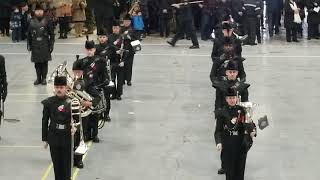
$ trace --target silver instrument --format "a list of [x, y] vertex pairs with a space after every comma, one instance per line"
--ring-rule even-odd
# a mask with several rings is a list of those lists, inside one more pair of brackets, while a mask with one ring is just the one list
[[[75, 98], [71, 100], [71, 105], [72, 123], [76, 126], [80, 126], [80, 142], [76, 150], [73, 152], [73, 150], [72, 149], [72, 153], [78, 154], [76, 155], [82, 155], [86, 153], [88, 149], [88, 148], [84, 141], [83, 127], [82, 124], [82, 117], [81, 112], [82, 112], [81, 108], [82, 108], [80, 101], [77, 99]], [[75, 123], [74, 118], [78, 118], [79, 119], [79, 123]], [[73, 143], [72, 144], [73, 146]]]
[[[258, 104], [251, 102], [241, 102], [241, 97], [237, 91], [238, 101], [237, 105], [238, 105], [244, 108], [246, 113], [245, 116], [245, 123], [253, 123], [254, 121], [254, 110], [258, 105]], [[264, 116], [258, 119], [258, 125], [260, 130], [262, 130], [268, 126], [269, 126], [269, 124], [268, 120], [267, 115]]]
[[111, 75], [112, 71], [111, 73], [111, 66], [110, 59], [107, 59], [107, 71], [110, 81], [108, 86], [113, 87], [115, 86], [115, 84], [112, 80]]
[[185, 2], [173, 4], [170, 6], [176, 6], [179, 5], [177, 6], [183, 5], [192, 4], [196, 4], [203, 3], [203, 1], [193, 1], [189, 2]]
[[[80, 102], [81, 103], [85, 101], [92, 101], [93, 99], [89, 94], [84, 91], [79, 90], [75, 90], [73, 87], [75, 80], [77, 80], [77, 77], [73, 78], [67, 69], [67, 61], [64, 61], [62, 64], [58, 65], [58, 67], [54, 70], [49, 79], [49, 83], [51, 83], [53, 82], [55, 77], [58, 76], [65, 76], [67, 79], [67, 90], [66, 94], [69, 98], [73, 99], [77, 98]], [[85, 117], [91, 114], [92, 112], [93, 107], [88, 108], [84, 107], [82, 107], [81, 110], [82, 111], [81, 114], [82, 117]]]

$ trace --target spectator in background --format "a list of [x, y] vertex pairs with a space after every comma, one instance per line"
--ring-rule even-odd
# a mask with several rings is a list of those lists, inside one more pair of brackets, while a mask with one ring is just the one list
[[73, 0], [72, 3], [72, 19], [74, 23], [74, 27], [76, 35], [76, 37], [83, 37], [82, 32], [85, 20], [86, 20], [85, 11], [85, 9], [87, 5], [85, 0]]
[[27, 36], [28, 25], [31, 18], [31, 15], [29, 13], [29, 8], [27, 4], [28, 3], [22, 3], [21, 6], [22, 21], [21, 22], [21, 40], [26, 40]]
[[142, 14], [140, 9], [140, 5], [137, 3], [135, 3], [132, 7], [130, 11], [129, 12], [130, 17], [131, 15], [133, 25], [133, 29], [136, 35], [136, 37], [138, 37], [141, 41], [141, 36], [143, 32], [144, 28], [144, 23], [142, 18]]
[[72, 17], [72, 9], [71, 11], [72, 4], [72, 0], [54, 0], [53, 2], [55, 3], [56, 11], [56, 15], [58, 19], [59, 23], [59, 30], [60, 34], [59, 39], [67, 39], [67, 36], [70, 28], [69, 25], [70, 22]]
[[172, 17], [172, 15], [171, 0], [160, 0], [159, 3], [159, 18], [160, 32], [160, 36], [168, 38], [170, 34], [170, 31], [169, 22]]
[[213, 29], [216, 24], [217, 19], [216, 18], [215, 16], [216, 0], [205, 0], [202, 2], [204, 3], [199, 5], [202, 10], [201, 30], [201, 39], [203, 40], [207, 40], [209, 39]]
[[49, 17], [52, 22], [54, 26], [55, 27], [56, 27], [58, 19], [57, 20], [56, 13], [56, 8], [54, 6], [52, 1], [54, 0], [48, 0], [46, 6], [45, 12], [45, 16]]
[[97, 33], [97, 34], [101, 34], [102, 29], [106, 29], [109, 35], [110, 34], [112, 33], [112, 27], [114, 16], [115, 16], [114, 11], [116, 7], [116, 6], [120, 6], [119, 1], [113, 0], [98, 0], [94, 1], [94, 11], [96, 19]]
[[10, 0], [0, 0], [0, 30], [2, 34], [2, 36], [9, 36], [9, 32], [10, 26], [9, 22], [10, 22], [11, 7]]
[[308, 22], [308, 40], [311, 40], [312, 38], [316, 39], [320, 39], [319, 34], [320, 14], [320, 0], [307, 0], [306, 3], [307, 4], [308, 16], [307, 20]]
[[298, 42], [297, 38], [297, 34], [298, 24], [301, 24], [301, 19], [299, 13], [300, 10], [294, 0], [286, 0], [284, 6], [285, 15], [284, 18], [284, 23], [286, 30], [286, 38], [287, 42]]
[[21, 39], [21, 34], [22, 25], [21, 27], [23, 17], [18, 7], [16, 5], [14, 8], [13, 6], [13, 11], [10, 18], [10, 27], [12, 31], [12, 41], [15, 42], [19, 42]]
[[279, 30], [279, 22], [281, 18], [281, 12], [283, 8], [283, 1], [281, 0], [266, 0], [267, 13], [267, 17], [269, 30], [269, 36], [272, 37], [273, 37], [274, 33], [277, 35], [280, 31]]

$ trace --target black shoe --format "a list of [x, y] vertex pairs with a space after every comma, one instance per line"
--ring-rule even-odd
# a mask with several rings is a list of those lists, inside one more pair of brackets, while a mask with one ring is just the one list
[[111, 122], [111, 119], [109, 115], [107, 115], [105, 120], [108, 122]]
[[287, 40], [287, 42], [293, 42], [291, 40]]
[[92, 139], [86, 136], [84, 136], [84, 141], [87, 142], [91, 140]]
[[43, 85], [47, 85], [47, 82], [45, 78], [44, 80], [42, 80], [41, 84]]
[[93, 137], [92, 141], [95, 143], [99, 143], [100, 141], [100, 139], [96, 136], [94, 137]]
[[299, 42], [296, 38], [295, 40], [292, 41], [298, 43]]
[[110, 99], [113, 100], [117, 99], [115, 98], [117, 97], [112, 95]]
[[131, 82], [127, 82], [127, 84], [128, 86], [132, 86], [132, 83]]
[[258, 44], [261, 44], [263, 42], [260, 40], [258, 40]]
[[176, 45], [172, 42], [170, 41], [169, 41], [166, 42], [173, 47]]
[[80, 169], [84, 168], [84, 165], [82, 160], [81, 160], [76, 163], [75, 164], [76, 167]]
[[315, 39], [320, 39], [319, 37], [315, 37]]
[[34, 85], [38, 85], [42, 83], [41, 82], [40, 80], [35, 80], [34, 83]]
[[199, 49], [200, 48], [199, 45], [193, 45], [188, 48], [190, 49]]
[[122, 100], [121, 96], [119, 96], [116, 98], [118, 101]]
[[251, 46], [253, 46], [257, 45], [257, 43], [250, 43]]
[[58, 39], [64, 39], [63, 36], [60, 35]]
[[218, 171], [219, 176], [220, 175], [225, 174], [225, 170], [222, 168], [221, 167]]
[[306, 39], [311, 40], [311, 37], [309, 37]]

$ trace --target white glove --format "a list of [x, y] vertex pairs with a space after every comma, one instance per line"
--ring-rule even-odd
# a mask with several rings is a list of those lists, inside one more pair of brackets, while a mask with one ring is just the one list
[[123, 67], [124, 66], [124, 62], [122, 62], [118, 64], [120, 65], [118, 66]]
[[48, 148], [48, 142], [44, 141], [43, 143], [45, 144], [43, 146], [45, 150], [46, 149]]
[[222, 149], [222, 144], [220, 142], [218, 145], [217, 143], [217, 147], [218, 151], [221, 151]]
[[215, 38], [215, 33], [214, 28], [211, 34], [211, 36], [214, 40]]

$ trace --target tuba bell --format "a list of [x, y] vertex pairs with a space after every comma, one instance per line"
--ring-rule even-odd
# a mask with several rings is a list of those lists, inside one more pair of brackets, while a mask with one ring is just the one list
[[[55, 77], [58, 76], [63, 76], [67, 77], [67, 89], [66, 94], [69, 98], [74, 99], [78, 99], [80, 102], [81, 103], [84, 101], [92, 101], [93, 99], [90, 95], [83, 90], [79, 90], [75, 89], [74, 88], [75, 81], [79, 78], [73, 78], [67, 69], [67, 61], [64, 61], [63, 63], [57, 66], [51, 74], [49, 79], [49, 83], [51, 83], [53, 82]], [[84, 117], [85, 117], [91, 114], [92, 112], [93, 107], [87, 108], [83, 106], [81, 109], [81, 116]]]

